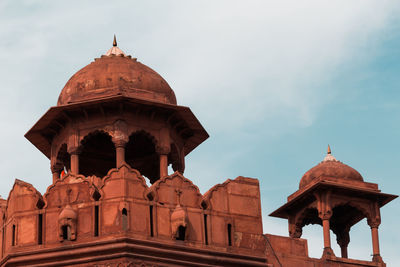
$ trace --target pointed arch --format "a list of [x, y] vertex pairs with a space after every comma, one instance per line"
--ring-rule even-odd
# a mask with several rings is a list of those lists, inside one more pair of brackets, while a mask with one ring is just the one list
[[70, 159], [70, 155], [68, 152], [67, 144], [65, 143], [63, 143], [58, 147], [57, 152], [56, 159], [52, 167], [56, 170], [60, 172], [62, 171], [64, 167], [68, 170], [70, 170], [71, 163]]
[[116, 151], [115, 146], [109, 133], [102, 130], [97, 130], [90, 133], [83, 138], [80, 143], [79, 166], [79, 173], [86, 176], [94, 175], [98, 177], [103, 177], [107, 174], [110, 169], [115, 168], [116, 164]]
[[155, 137], [146, 131], [142, 130], [134, 132], [129, 136], [129, 140], [126, 146], [125, 151], [125, 160], [129, 166], [139, 171], [143, 175], [149, 179], [152, 184], [160, 177], [159, 172], [160, 166], [159, 160], [159, 156], [156, 150], [157, 146], [157, 141]]

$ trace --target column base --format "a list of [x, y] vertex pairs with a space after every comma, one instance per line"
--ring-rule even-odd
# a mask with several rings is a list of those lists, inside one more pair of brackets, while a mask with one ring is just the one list
[[331, 247], [328, 247], [324, 248], [322, 257], [323, 259], [328, 258], [334, 258], [336, 257]]
[[374, 255], [373, 256], [372, 261], [375, 262], [383, 263], [383, 261], [382, 257], [378, 254]]
[[348, 256], [347, 245], [346, 247], [342, 246], [341, 247], [341, 257], [344, 258], [348, 258]]

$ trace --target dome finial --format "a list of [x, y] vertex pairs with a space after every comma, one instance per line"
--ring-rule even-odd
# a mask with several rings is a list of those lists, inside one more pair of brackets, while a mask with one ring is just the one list
[[117, 45], [116, 36], [114, 33], [113, 46], [116, 47]]
[[323, 162], [330, 161], [337, 161], [335, 157], [331, 154], [331, 149], [329, 144], [328, 143], [327, 154], [323, 160]]
[[105, 55], [108, 56], [113, 56], [111, 55], [126, 57], [126, 55], [121, 49], [117, 47], [117, 43], [116, 36], [114, 33], [113, 45], [114, 46], [110, 48]]

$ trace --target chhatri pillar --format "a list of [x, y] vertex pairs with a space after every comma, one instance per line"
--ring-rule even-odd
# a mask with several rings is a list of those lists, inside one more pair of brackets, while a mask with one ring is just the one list
[[371, 218], [368, 219], [367, 222], [371, 229], [372, 245], [373, 254], [372, 252], [374, 262], [383, 262], [382, 258], [380, 254], [379, 239], [378, 230], [380, 223], [381, 225], [381, 220], [379, 206], [375, 203], [374, 202], [373, 208], [373, 212]]
[[340, 246], [341, 250], [341, 257], [344, 258], [348, 258], [348, 245], [350, 241], [350, 237], [349, 233], [350, 229], [343, 229], [336, 233], [335, 232], [337, 239], [337, 244]]
[[119, 120], [114, 123], [114, 127], [113, 136], [112, 140], [115, 146], [116, 152], [116, 166], [117, 168], [121, 167], [124, 163], [126, 163], [125, 159], [126, 149], [126, 144], [127, 144], [129, 140], [127, 132], [128, 132], [127, 127], [128, 129], [126, 122], [121, 120]]
[[328, 145], [328, 151], [323, 161], [305, 173], [302, 178], [299, 185], [299, 190], [288, 197], [287, 203], [269, 215], [276, 217], [288, 219], [289, 225], [289, 233], [291, 238], [300, 238], [302, 234], [302, 228], [309, 224], [320, 224], [323, 228], [323, 237], [324, 243], [322, 259], [336, 258], [331, 246], [330, 229], [336, 234], [337, 241], [341, 249], [341, 258], [349, 258], [347, 249], [350, 239], [350, 230], [352, 226], [366, 218], [371, 228], [373, 255], [372, 261], [377, 262], [383, 262], [379, 251], [378, 228], [380, 221], [380, 216], [379, 209], [383, 206], [397, 197], [396, 195], [385, 194], [380, 191], [377, 184], [365, 182], [362, 176], [356, 170], [345, 164], [337, 160], [332, 154]]
[[77, 147], [70, 147], [72, 148], [68, 148], [68, 153], [70, 154], [71, 170], [71, 174], [78, 175], [79, 173], [79, 159], [80, 149]]
[[316, 192], [314, 195], [317, 201], [318, 217], [322, 220], [323, 234], [324, 247], [323, 250], [323, 257], [329, 257], [334, 256], [334, 253], [331, 246], [330, 231], [330, 220], [332, 216], [332, 210], [330, 206], [330, 196], [331, 192], [329, 191], [325, 191], [327, 192], [321, 191], [323, 192]]
[[119, 140], [115, 142], [116, 154], [116, 167], [118, 168], [122, 166], [125, 162], [125, 147], [127, 142], [123, 140]]
[[51, 167], [52, 176], [53, 180], [53, 184], [58, 180], [60, 179], [60, 172], [62, 169], [55, 167], [57, 166], [52, 166], [54, 167]]
[[160, 175], [160, 178], [167, 176], [168, 176], [168, 155], [170, 152], [170, 148], [166, 146], [159, 146], [161, 147], [157, 147], [157, 153], [159, 156]]

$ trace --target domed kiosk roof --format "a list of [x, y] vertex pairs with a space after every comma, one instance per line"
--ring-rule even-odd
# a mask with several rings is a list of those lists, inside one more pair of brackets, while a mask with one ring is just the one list
[[107, 97], [119, 95], [135, 98], [176, 105], [176, 98], [173, 91], [165, 80], [155, 71], [130, 56], [128, 56], [118, 47], [114, 36], [113, 47], [105, 54], [80, 70], [71, 77], [64, 87], [58, 99], [58, 105], [64, 105], [86, 101], [95, 100]]
[[328, 145], [328, 151], [326, 156], [323, 161], [305, 173], [301, 179], [299, 186], [300, 189], [304, 187], [310, 183], [314, 180], [320, 177], [325, 177], [336, 178], [342, 182], [346, 182], [350, 180], [363, 181], [363, 179], [360, 173], [351, 167], [337, 160], [331, 153], [330, 147]]
[[[287, 202], [282, 206], [270, 214], [270, 216], [288, 219], [299, 211], [303, 210], [307, 207], [311, 207], [316, 200], [316, 196], [323, 192], [329, 195], [332, 194], [336, 197], [358, 198], [369, 199], [376, 199], [380, 208], [398, 196], [382, 193], [377, 184], [373, 183], [365, 182], [360, 173], [351, 167], [337, 160], [331, 153], [330, 147], [328, 145], [328, 151], [323, 161], [305, 173], [302, 178], [299, 185], [299, 189], [295, 192], [287, 197]], [[357, 217], [357, 220], [348, 221], [352, 226], [358, 220], [364, 217]], [[344, 223], [341, 220], [334, 223]]]
[[157, 118], [169, 125], [184, 142], [183, 147], [184, 155], [188, 154], [210, 136], [188, 107], [177, 105], [175, 94], [166, 81], [155, 71], [123, 52], [118, 46], [114, 37], [113, 46], [102, 56], [80, 70], [72, 76], [60, 93], [57, 106], [50, 108], [24, 136], [50, 159], [51, 155], [51, 146], [54, 138], [71, 125], [72, 122], [82, 119], [89, 120], [100, 114], [102, 118], [110, 119], [112, 115], [117, 117], [126, 114], [141, 114], [152, 119]]

